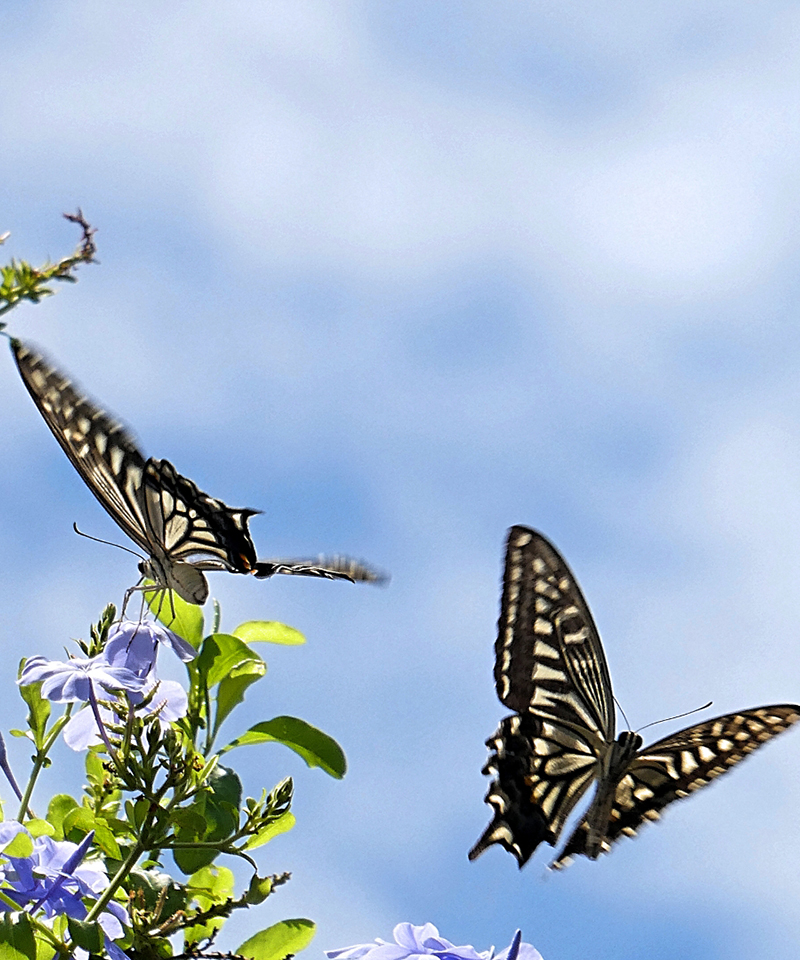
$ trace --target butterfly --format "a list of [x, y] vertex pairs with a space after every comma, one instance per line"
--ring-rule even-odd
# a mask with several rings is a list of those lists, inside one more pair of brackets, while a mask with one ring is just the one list
[[204, 571], [222, 570], [263, 579], [280, 573], [358, 581], [381, 581], [384, 576], [347, 556], [315, 560], [258, 560], [248, 527], [249, 519], [261, 511], [232, 508], [201, 491], [192, 481], [179, 474], [168, 460], [145, 459], [128, 431], [76, 390], [74, 384], [31, 347], [12, 338], [12, 352], [26, 387], [61, 447], [93, 494], [125, 533], [147, 556], [139, 564], [140, 575], [154, 584], [140, 589], [171, 590], [188, 603], [204, 604], [210, 591]]
[[764, 743], [800, 720], [800, 704], [779, 704], [748, 709], [695, 724], [644, 748], [640, 734], [625, 730], [615, 740], [615, 709], [609, 672], [597, 629], [574, 575], [553, 545], [542, 534], [523, 526], [513, 526], [508, 535], [494, 674], [499, 700], [516, 713], [503, 719], [495, 735], [486, 742], [491, 754], [482, 772], [495, 777], [484, 800], [493, 808], [493, 819], [468, 856], [472, 861], [496, 842], [514, 855], [522, 868], [543, 840], [554, 847], [571, 811], [593, 783], [598, 784], [591, 804], [551, 866], [560, 869], [578, 854], [595, 859], [623, 835], [633, 836], [642, 823], [659, 819], [662, 808], [711, 782]]

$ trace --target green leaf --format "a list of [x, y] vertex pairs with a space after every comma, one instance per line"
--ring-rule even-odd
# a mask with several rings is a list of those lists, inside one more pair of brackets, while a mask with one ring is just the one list
[[336, 741], [320, 730], [300, 719], [286, 716], [282, 716], [258, 724], [252, 727], [243, 735], [230, 743], [219, 752], [223, 753], [235, 747], [259, 744], [269, 742], [278, 742], [284, 744], [302, 757], [309, 767], [319, 767], [333, 777], [341, 779], [346, 771], [346, 761], [343, 751]]
[[94, 844], [106, 855], [114, 859], [122, 859], [122, 854], [115, 835], [105, 818], [99, 817], [95, 821], [95, 828]]
[[216, 694], [216, 710], [213, 731], [215, 737], [222, 724], [236, 706], [244, 701], [246, 690], [265, 674], [254, 671], [240, 676], [232, 676], [221, 681]]
[[191, 897], [197, 901], [200, 910], [204, 911], [215, 905], [221, 904], [232, 898], [234, 894], [234, 874], [228, 867], [204, 867], [193, 874], [187, 884], [187, 890]]
[[98, 955], [103, 952], [104, 942], [104, 936], [103, 931], [98, 922], [85, 922], [69, 917], [68, 927], [73, 943], [94, 955]]
[[[151, 595], [148, 601], [148, 606], [162, 624], [189, 642], [195, 649], [199, 649], [203, 636], [203, 616], [200, 606], [188, 603], [176, 595], [174, 591], [158, 591]], [[153, 581], [144, 581], [149, 584]]]
[[25, 832], [19, 832], [3, 849], [3, 853], [8, 856], [23, 858], [30, 856], [33, 852], [33, 842], [31, 837]]
[[236, 637], [228, 634], [213, 634], [205, 639], [197, 664], [200, 674], [204, 677], [209, 688], [215, 686], [227, 677], [254, 674], [260, 677], [266, 672], [266, 666], [262, 658], [253, 652], [246, 644]]
[[287, 832], [293, 828], [296, 822], [295, 816], [291, 812], [287, 811], [276, 818], [255, 834], [249, 839], [245, 845], [244, 849], [251, 850], [264, 844], [275, 837], [279, 835]]
[[48, 806], [47, 818], [53, 825], [56, 831], [55, 836], [57, 840], [64, 840], [63, 822], [68, 813], [79, 806], [77, 802], [73, 797], [66, 794], [58, 794], [52, 798]]
[[18, 687], [21, 696], [29, 709], [27, 720], [37, 748], [41, 748], [44, 743], [46, 727], [51, 712], [50, 701], [41, 697], [41, 682]]
[[283, 960], [289, 954], [295, 954], [309, 945], [315, 934], [315, 923], [306, 919], [290, 919], [275, 924], [261, 931], [246, 941], [233, 952], [239, 955], [256, 960]]
[[273, 877], [260, 877], [255, 873], [251, 879], [246, 895], [246, 902], [250, 905], [258, 905], [263, 902], [272, 892], [274, 885]]
[[304, 635], [292, 627], [276, 621], [248, 621], [240, 625], [233, 631], [233, 635], [248, 643], [261, 642], [266, 642], [284, 645], [300, 645], [306, 642]]
[[36, 954], [36, 946], [31, 919], [27, 913], [12, 913], [4, 912], [0, 918], [0, 960], [22, 960], [26, 958], [30, 960], [35, 960]]
[[[194, 873], [187, 884], [187, 888], [193, 900], [197, 902], [199, 911], [203, 912], [234, 897], [234, 877], [230, 868], [219, 867], [204, 867]], [[184, 930], [185, 943], [189, 945], [205, 939], [222, 927], [225, 918], [220, 917], [209, 920], [206, 924], [193, 924], [192, 927]]]
[[34, 839], [43, 836], [54, 836], [56, 832], [55, 828], [51, 823], [46, 820], [38, 819], [25, 820], [25, 827]]

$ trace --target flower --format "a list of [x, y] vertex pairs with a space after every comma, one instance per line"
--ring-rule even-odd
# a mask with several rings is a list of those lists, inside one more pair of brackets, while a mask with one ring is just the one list
[[[82, 920], [88, 913], [83, 897], [97, 898], [108, 885], [107, 873], [101, 861], [94, 859], [82, 862], [94, 836], [92, 831], [79, 846], [68, 841], [56, 841], [48, 836], [32, 838], [33, 853], [26, 857], [5, 856], [7, 862], [0, 865], [3, 892], [22, 907], [29, 905], [34, 912], [40, 908], [48, 918], [64, 915]], [[129, 919], [122, 904], [111, 901], [98, 920], [105, 934], [107, 951], [113, 960], [126, 960], [125, 953], [111, 942], [124, 934], [123, 924]], [[15, 821], [5, 821], [2, 842], [7, 843], [18, 833], [27, 832], [23, 826]], [[8, 906], [0, 901], [0, 911], [9, 910]]]
[[145, 676], [153, 668], [158, 643], [168, 646], [185, 663], [197, 657], [197, 651], [186, 641], [168, 629], [153, 621], [135, 621], [127, 620], [121, 622], [110, 632], [102, 655], [109, 664], [127, 667], [141, 677]]
[[42, 681], [42, 697], [58, 702], [91, 701], [94, 683], [109, 691], [124, 690], [140, 693], [144, 686], [144, 681], [128, 668], [109, 664], [102, 654], [90, 659], [76, 658], [66, 661], [49, 660], [41, 655], [27, 659], [17, 684], [24, 685]]
[[77, 658], [62, 662], [35, 656], [27, 661], [18, 682], [23, 685], [42, 681], [42, 697], [58, 702], [89, 701], [94, 709], [80, 711], [68, 721], [63, 733], [65, 741], [74, 751], [83, 750], [105, 739], [98, 724], [101, 720], [105, 725], [118, 722], [116, 714], [108, 708], [97, 703], [96, 684], [108, 692], [125, 691], [134, 708], [156, 690], [145, 712], [157, 714], [162, 726], [186, 715], [188, 704], [187, 693], [177, 681], [159, 681], [155, 671], [156, 654], [159, 643], [167, 645], [184, 661], [194, 658], [197, 652], [185, 640], [155, 622], [123, 621], [110, 632], [102, 653], [90, 660]]
[[[154, 674], [150, 675], [142, 694], [130, 694], [130, 701], [136, 706], [157, 686], [155, 695], [143, 712], [156, 713], [163, 729], [170, 722], [185, 717], [188, 709], [188, 697], [183, 687], [176, 681], [154, 679]], [[102, 742], [96, 716], [92, 710], [83, 709], [71, 717], [64, 728], [63, 735], [65, 743], [74, 751], [81, 751]], [[103, 705], [98, 705], [98, 713], [105, 726], [119, 722], [119, 718], [115, 711]]]
[[521, 934], [518, 930], [509, 947], [496, 954], [492, 948], [484, 952], [479, 952], [469, 945], [457, 946], [439, 935], [438, 929], [431, 923], [416, 926], [409, 923], [400, 923], [393, 930], [395, 944], [389, 943], [379, 938], [373, 943], [361, 944], [325, 952], [329, 960], [358, 960], [367, 956], [371, 960], [402, 960], [433, 955], [441, 960], [542, 960], [541, 954], [530, 944], [521, 942]]

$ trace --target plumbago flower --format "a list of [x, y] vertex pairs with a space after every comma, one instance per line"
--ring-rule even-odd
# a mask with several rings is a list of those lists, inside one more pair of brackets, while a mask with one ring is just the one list
[[[89, 913], [83, 898], [97, 899], [109, 884], [105, 867], [98, 859], [82, 862], [95, 836], [91, 831], [79, 845], [66, 841], [55, 841], [49, 836], [33, 837], [18, 821], [5, 821], [0, 826], [0, 845], [7, 848], [22, 835], [32, 852], [26, 856], [15, 856], [6, 851], [0, 863], [0, 892], [21, 908], [34, 915], [40, 912], [48, 920], [63, 916], [83, 921]], [[130, 921], [121, 904], [110, 901], [97, 919], [104, 935], [106, 953], [112, 960], [127, 960], [126, 954], [112, 942], [124, 935], [123, 925]], [[12, 909], [10, 903], [0, 902], [0, 912]]]
[[155, 671], [156, 657], [159, 644], [167, 645], [182, 661], [187, 662], [197, 656], [194, 648], [167, 628], [150, 621], [123, 621], [109, 633], [103, 652], [90, 659], [78, 658], [57, 662], [37, 655], [27, 661], [18, 682], [21, 686], [42, 681], [42, 696], [55, 702], [88, 702], [93, 709], [82, 711], [70, 719], [64, 730], [64, 740], [73, 750], [83, 750], [102, 741], [104, 728], [119, 720], [113, 709], [97, 703], [97, 687], [111, 694], [125, 692], [130, 703], [135, 707], [148, 700], [145, 713], [157, 713], [162, 726], [185, 716], [187, 708], [187, 693], [177, 681], [161, 681]]
[[542, 960], [541, 955], [531, 944], [521, 942], [521, 932], [517, 931], [510, 946], [496, 954], [493, 947], [487, 951], [479, 952], [469, 945], [457, 946], [439, 935], [438, 929], [430, 923], [417, 926], [410, 923], [400, 923], [393, 930], [395, 944], [377, 938], [374, 943], [360, 944], [336, 950], [325, 951], [329, 960], [359, 960], [366, 957], [370, 960], [402, 960], [432, 956], [445, 960]]

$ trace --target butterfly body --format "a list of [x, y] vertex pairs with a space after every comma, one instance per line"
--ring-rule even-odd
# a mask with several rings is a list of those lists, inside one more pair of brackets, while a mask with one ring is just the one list
[[626, 730], [616, 737], [611, 682], [600, 638], [583, 595], [563, 558], [540, 533], [519, 525], [509, 530], [496, 652], [495, 679], [499, 698], [517, 714], [505, 718], [487, 744], [491, 754], [483, 772], [494, 777], [485, 799], [494, 810], [493, 819], [469, 855], [472, 860], [496, 842], [515, 855], [521, 868], [542, 841], [555, 845], [570, 813], [593, 784], [597, 787], [592, 802], [552, 866], [564, 867], [575, 854], [595, 859], [623, 835], [632, 836], [643, 822], [658, 819], [663, 807], [705, 785], [743, 759], [756, 748], [800, 720], [800, 705], [782, 704], [749, 709], [696, 724], [644, 748], [640, 734]]
[[145, 589], [172, 589], [188, 603], [203, 604], [210, 595], [204, 571], [221, 570], [264, 578], [275, 573], [293, 573], [337, 579], [377, 581], [383, 578], [369, 568], [346, 558], [326, 563], [301, 560], [259, 561], [248, 528], [249, 519], [261, 511], [245, 508], [232, 508], [201, 491], [193, 481], [181, 475], [167, 459], [144, 458], [129, 431], [76, 390], [72, 382], [32, 348], [17, 340], [11, 340], [12, 352], [23, 380], [41, 414], [78, 473], [109, 515], [146, 555], [139, 565], [139, 572], [156, 585]]

